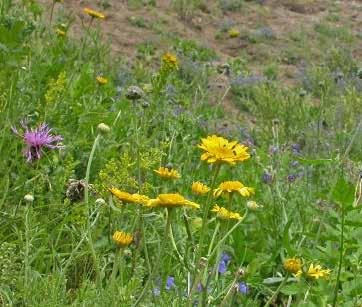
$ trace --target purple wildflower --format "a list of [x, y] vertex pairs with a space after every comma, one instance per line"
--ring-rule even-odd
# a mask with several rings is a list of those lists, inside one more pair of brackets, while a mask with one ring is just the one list
[[231, 256], [226, 253], [222, 253], [221, 259], [219, 263], [218, 270], [218, 271], [220, 274], [224, 274], [227, 270], [228, 263], [230, 262], [231, 258]]
[[276, 146], [270, 146], [269, 149], [269, 153], [273, 155], [274, 154], [275, 154], [279, 152], [279, 148]]
[[293, 167], [297, 167], [299, 164], [300, 163], [296, 160], [292, 161], [291, 160], [290, 166]]
[[301, 153], [301, 145], [297, 143], [295, 143], [291, 145], [292, 151], [294, 155], [300, 155]]
[[244, 282], [240, 282], [238, 286], [238, 288], [239, 292], [245, 295], [248, 294], [249, 290], [249, 289], [246, 283]]
[[272, 182], [273, 177], [270, 173], [264, 172], [263, 176], [262, 178], [264, 183], [269, 184]]
[[23, 152], [25, 157], [26, 157], [28, 162], [35, 160], [39, 160], [41, 158], [43, 146], [50, 149], [61, 149], [65, 147], [57, 144], [64, 139], [59, 135], [55, 136], [49, 133], [53, 130], [47, 126], [49, 125], [44, 123], [40, 124], [36, 129], [29, 129], [25, 122], [21, 121], [21, 125], [24, 129], [23, 133], [19, 133], [15, 126], [11, 127], [12, 131], [18, 136], [23, 138], [24, 142], [26, 143], [26, 147]]
[[197, 285], [197, 290], [198, 292], [202, 292], [203, 288], [203, 286], [201, 282], [200, 281]]
[[171, 290], [171, 288], [176, 288], [175, 281], [174, 282], [174, 277], [170, 276], [168, 276], [166, 282], [166, 287], [165, 287], [167, 291]]
[[297, 179], [297, 175], [293, 174], [291, 174], [287, 176], [287, 178], [288, 182], [292, 183], [293, 182]]

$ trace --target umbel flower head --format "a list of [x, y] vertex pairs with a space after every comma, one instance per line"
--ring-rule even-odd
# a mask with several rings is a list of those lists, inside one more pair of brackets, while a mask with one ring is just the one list
[[156, 199], [152, 199], [148, 202], [147, 206], [152, 207], [164, 207], [168, 208], [183, 207], [187, 207], [195, 209], [199, 209], [200, 207], [201, 206], [196, 203], [192, 202], [184, 198], [182, 195], [176, 193], [174, 194], [159, 194], [157, 198]]
[[105, 19], [105, 15], [101, 13], [96, 11], [89, 8], [84, 8], [83, 11], [85, 13], [93, 18], [94, 18], [103, 19], [101, 20]]
[[130, 245], [131, 244], [133, 240], [133, 236], [131, 234], [123, 232], [124, 231], [117, 231], [113, 234], [112, 238], [115, 242], [117, 245], [121, 246], [121, 247]]
[[290, 272], [291, 273], [296, 274], [301, 270], [302, 266], [302, 262], [300, 259], [293, 257], [295, 258], [289, 258], [284, 261], [283, 265], [286, 271]]
[[167, 179], [177, 179], [181, 178], [181, 176], [176, 170], [169, 168], [165, 167], [161, 167], [158, 169], [153, 171], [156, 173], [162, 178]]
[[51, 134], [52, 129], [48, 127], [48, 125], [44, 123], [40, 124], [36, 129], [30, 129], [26, 126], [25, 122], [20, 122], [24, 130], [22, 134], [17, 131], [16, 127], [11, 127], [13, 132], [20, 137], [22, 137], [26, 145], [26, 147], [23, 152], [25, 157], [26, 157], [28, 162], [31, 161], [40, 159], [42, 154], [43, 148], [56, 149], [61, 149], [65, 147], [57, 143], [64, 139], [59, 135], [55, 136]]
[[254, 195], [255, 193], [253, 188], [244, 186], [241, 182], [237, 181], [225, 181], [220, 184], [218, 188], [215, 189], [213, 193], [215, 198], [219, 197], [222, 194], [227, 194], [235, 192], [239, 193], [242, 196], [247, 197], [251, 195]]
[[224, 220], [230, 220], [232, 219], [237, 220], [241, 220], [242, 218], [240, 214], [235, 212], [230, 211], [223, 207], [217, 206], [219, 205], [214, 205], [213, 209], [211, 209], [211, 212], [213, 212], [217, 213], [217, 217]]
[[327, 279], [328, 278], [331, 271], [330, 269], [321, 269], [323, 268], [319, 265], [314, 266], [314, 265], [315, 264], [311, 263], [307, 271], [308, 272], [303, 272], [303, 270], [301, 268], [295, 275], [296, 277], [300, 277], [301, 275], [305, 274], [306, 277], [310, 278], [319, 279], [320, 277], [323, 278]]
[[244, 161], [250, 158], [250, 155], [247, 151], [248, 147], [240, 144], [236, 141], [230, 142], [222, 137], [214, 135], [201, 139], [201, 144], [198, 145], [199, 148], [204, 151], [200, 159], [209, 163], [226, 163], [234, 165], [238, 162]]
[[97, 75], [96, 80], [100, 85], [104, 85], [108, 83], [108, 79], [104, 77], [100, 76], [98, 76]]
[[194, 194], [198, 195], [202, 195], [208, 193], [210, 190], [210, 188], [204, 184], [200, 182], [193, 182], [191, 189]]
[[149, 200], [150, 200], [147, 196], [139, 194], [131, 194], [120, 190], [116, 188], [110, 188], [109, 191], [119, 200], [126, 203], [135, 203], [144, 205], [148, 204]]

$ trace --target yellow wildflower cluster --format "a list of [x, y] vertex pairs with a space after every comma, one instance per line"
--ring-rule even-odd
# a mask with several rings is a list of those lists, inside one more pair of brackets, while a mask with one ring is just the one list
[[217, 206], [219, 205], [214, 205], [213, 209], [210, 211], [217, 213], [217, 217], [224, 220], [228, 220], [232, 219], [237, 220], [241, 220], [242, 218], [240, 214], [235, 212], [230, 211], [223, 207]]
[[210, 190], [210, 188], [204, 184], [200, 182], [194, 182], [192, 185], [191, 189], [194, 194], [198, 195], [202, 195], [208, 193]]
[[108, 79], [102, 76], [98, 76], [97, 75], [96, 80], [100, 85], [104, 85], [108, 83]]
[[121, 191], [115, 188], [110, 188], [109, 191], [119, 200], [125, 203], [135, 203], [143, 205], [147, 205], [150, 199], [147, 196], [139, 194], [131, 194], [127, 192]]
[[283, 265], [286, 271], [290, 272], [291, 273], [296, 274], [300, 271], [301, 271], [302, 266], [302, 262], [300, 259], [296, 258], [289, 258], [285, 260]]
[[121, 247], [127, 246], [131, 244], [133, 241], [133, 237], [131, 234], [123, 232], [124, 231], [117, 231], [113, 234], [112, 238], [115, 242], [115, 243]]
[[254, 189], [250, 187], [247, 187], [239, 181], [225, 181], [220, 184], [218, 188], [215, 189], [213, 193], [216, 198], [223, 194], [225, 195], [235, 192], [239, 193], [242, 196], [247, 197], [255, 194]]
[[298, 277], [299, 277], [303, 275], [307, 277], [308, 278], [318, 279], [321, 278], [328, 279], [329, 276], [331, 271], [330, 269], [324, 269], [319, 265], [314, 265], [312, 262], [306, 272], [301, 269], [296, 272], [295, 276]]
[[105, 15], [97, 11], [93, 10], [89, 8], [85, 8], [84, 7], [83, 12], [86, 14], [92, 17], [92, 18], [105, 19]]
[[162, 67], [163, 69], [172, 70], [177, 70], [178, 68], [178, 61], [176, 56], [172, 54], [168, 53], [166, 53], [162, 58]]
[[57, 101], [57, 99], [61, 97], [65, 90], [66, 84], [66, 72], [61, 72], [56, 80], [53, 79], [49, 81], [47, 93], [46, 91], [45, 96], [45, 100], [48, 105]]
[[165, 179], [177, 179], [181, 178], [181, 176], [176, 170], [165, 167], [161, 167], [158, 169], [153, 171], [156, 173], [162, 178]]

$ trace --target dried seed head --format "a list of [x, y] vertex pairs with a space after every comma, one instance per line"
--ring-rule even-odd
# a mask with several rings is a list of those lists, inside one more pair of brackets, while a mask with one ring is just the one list
[[106, 203], [104, 199], [103, 198], [100, 198], [96, 199], [95, 203], [100, 206], [107, 204]]
[[131, 86], [127, 88], [126, 94], [126, 98], [133, 101], [142, 98], [144, 95], [144, 93], [142, 89], [137, 86]]

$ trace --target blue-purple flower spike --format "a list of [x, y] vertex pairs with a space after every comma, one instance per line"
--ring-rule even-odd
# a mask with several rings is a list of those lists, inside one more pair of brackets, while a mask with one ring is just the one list
[[175, 281], [174, 282], [174, 277], [170, 276], [168, 276], [166, 282], [166, 287], [165, 287], [168, 291], [172, 289], [172, 288], [176, 288]]
[[218, 271], [220, 274], [224, 274], [227, 270], [228, 263], [230, 262], [231, 258], [231, 256], [226, 253], [222, 253], [221, 259], [219, 263], [218, 270]]
[[21, 121], [21, 125], [24, 131], [20, 134], [16, 127], [11, 127], [13, 132], [24, 140], [26, 147], [23, 152], [23, 153], [27, 160], [27, 162], [40, 159], [42, 154], [43, 148], [56, 149], [61, 149], [65, 147], [57, 143], [64, 139], [59, 135], [55, 136], [51, 134], [52, 129], [48, 127], [48, 125], [44, 123], [40, 124], [36, 129], [29, 129], [25, 122]]
[[240, 282], [238, 286], [238, 288], [239, 292], [245, 295], [248, 294], [249, 290], [249, 289], [246, 283], [244, 282]]

